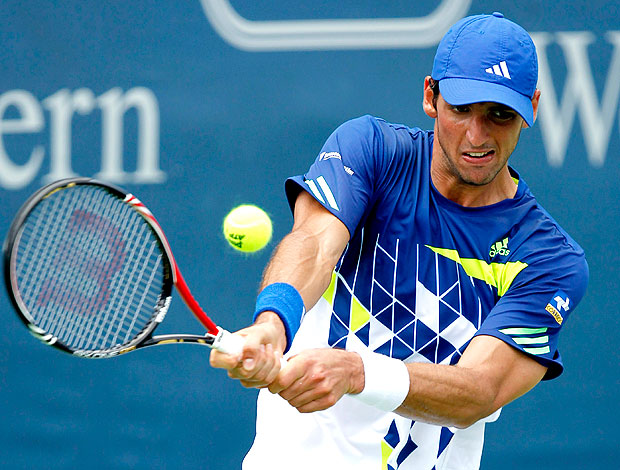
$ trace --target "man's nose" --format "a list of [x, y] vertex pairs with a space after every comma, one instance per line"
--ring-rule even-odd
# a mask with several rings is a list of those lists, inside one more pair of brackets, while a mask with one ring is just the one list
[[475, 147], [482, 147], [489, 141], [489, 122], [485, 115], [475, 113], [477, 114], [472, 115], [467, 131], [466, 135], [470, 144]]

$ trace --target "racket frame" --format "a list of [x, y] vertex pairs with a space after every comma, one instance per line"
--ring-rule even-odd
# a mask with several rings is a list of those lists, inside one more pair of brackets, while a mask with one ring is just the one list
[[[31, 334], [46, 344], [76, 356], [88, 358], [105, 358], [112, 357], [142, 348], [161, 344], [190, 343], [203, 345], [232, 353], [239, 353], [242, 344], [241, 339], [218, 327], [206, 314], [194, 298], [177, 265], [168, 241], [160, 225], [151, 212], [138, 198], [113, 185], [90, 178], [76, 177], [59, 180], [44, 186], [31, 195], [19, 210], [10, 227], [3, 245], [4, 269], [5, 284], [12, 303], [20, 319], [27, 327]], [[24, 226], [24, 222], [37, 205], [48, 197], [57, 192], [76, 185], [90, 185], [98, 186], [111, 193], [139, 213], [155, 234], [163, 253], [162, 259], [164, 276], [162, 290], [156, 305], [156, 309], [150, 320], [141, 331], [128, 343], [103, 350], [85, 350], [70, 348], [50, 333], [37, 326], [27, 309], [19, 294], [13, 260]], [[207, 330], [207, 334], [201, 335], [180, 334], [152, 336], [153, 331], [164, 319], [171, 303], [173, 285], [189, 309]]]

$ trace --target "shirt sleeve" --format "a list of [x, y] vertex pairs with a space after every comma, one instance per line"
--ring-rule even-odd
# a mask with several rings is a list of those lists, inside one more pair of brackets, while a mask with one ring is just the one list
[[559, 332], [569, 316], [585, 294], [589, 274], [585, 257], [582, 251], [556, 250], [553, 255], [540, 257], [525, 268], [516, 278], [515, 282], [501, 298], [484, 321], [476, 335], [488, 335], [496, 337], [533, 358], [548, 368], [543, 380], [553, 379], [562, 373], [563, 366], [558, 347]]
[[362, 220], [371, 202], [376, 184], [376, 175], [381, 174], [381, 163], [384, 152], [382, 130], [374, 117], [367, 116], [348, 121], [335, 130], [325, 143], [320, 153], [306, 174], [292, 177], [286, 180], [285, 188], [291, 210], [300, 191], [304, 190], [311, 194], [319, 203], [344, 223], [352, 236]]

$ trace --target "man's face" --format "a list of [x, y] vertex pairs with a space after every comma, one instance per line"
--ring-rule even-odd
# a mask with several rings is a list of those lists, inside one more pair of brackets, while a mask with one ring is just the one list
[[458, 185], [483, 186], [493, 182], [499, 173], [506, 167], [508, 159], [516, 147], [524, 121], [518, 113], [504, 105], [488, 102], [457, 106], [450, 105], [440, 96], [436, 100], [435, 142], [440, 147], [434, 150], [433, 158], [440, 160], [433, 162], [446, 180]]

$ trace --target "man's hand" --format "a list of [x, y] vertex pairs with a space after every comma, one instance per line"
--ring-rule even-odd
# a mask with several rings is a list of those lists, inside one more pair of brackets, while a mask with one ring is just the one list
[[353, 394], [360, 393], [364, 387], [364, 371], [361, 358], [357, 353], [336, 349], [309, 349], [289, 359], [276, 378], [268, 387], [271, 392], [279, 394], [300, 412], [305, 413], [327, 409], [332, 406], [345, 394], [349, 393]]
[[272, 383], [279, 373], [285, 338], [284, 328], [278, 316], [271, 312], [265, 312], [260, 315], [255, 324], [235, 333], [245, 338], [243, 350], [241, 356], [235, 356], [222, 353], [216, 350], [211, 350], [210, 361], [211, 367], [227, 369], [229, 377], [239, 380], [244, 387], [251, 388], [263, 388]]

